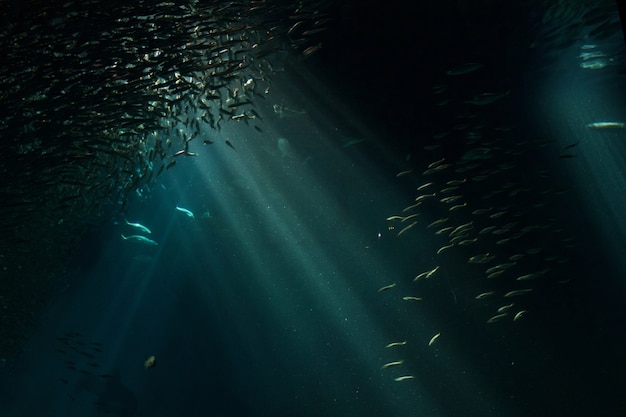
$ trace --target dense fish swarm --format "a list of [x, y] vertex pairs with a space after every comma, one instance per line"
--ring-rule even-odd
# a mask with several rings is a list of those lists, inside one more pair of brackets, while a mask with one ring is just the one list
[[216, 130], [228, 120], [254, 121], [258, 116], [253, 107], [254, 97], [263, 97], [268, 91], [273, 70], [269, 57], [286, 50], [295, 50], [307, 56], [319, 49], [319, 38], [331, 20], [323, 13], [329, 6], [325, 1], [201, 1], [197, 0], [151, 1], [51, 0], [4, 5], [0, 24], [0, 53], [4, 60], [0, 70], [0, 153], [0, 210], [2, 242], [0, 246], [1, 293], [0, 304], [0, 357], [15, 350], [33, 322], [47, 291], [46, 282], [53, 288], [71, 250], [86, 227], [122, 210], [129, 192], [140, 190], [173, 165], [180, 156], [193, 156], [188, 144], [200, 134], [202, 124]]
[[[466, 326], [471, 322], [478, 326], [521, 326], [529, 320], [538, 321], [536, 309], [555, 302], [554, 297], [575, 277], [579, 244], [579, 232], [567, 214], [571, 210], [567, 184], [552, 167], [577, 156], [578, 141], [559, 148], [553, 139], [545, 136], [540, 128], [529, 128], [523, 115], [518, 114], [526, 93], [510, 80], [514, 73], [503, 58], [483, 63], [476, 59], [455, 63], [438, 74], [432, 86], [432, 104], [428, 120], [436, 120], [428, 134], [430, 138], [419, 150], [417, 163], [406, 163], [406, 169], [396, 174], [398, 183], [411, 185], [416, 193], [406, 206], [387, 217], [389, 235], [412, 242], [411, 235], [418, 234], [420, 242], [436, 242], [432, 252], [424, 251], [421, 244], [414, 258], [419, 265], [412, 280], [402, 280], [380, 287], [381, 296], [420, 312], [430, 306], [436, 311], [453, 308]], [[540, 53], [546, 62], [535, 67], [536, 71], [543, 71], [560, 50], [579, 44], [581, 67], [585, 70], [617, 66], [617, 53], [604, 52], [613, 45], [602, 41], [620, 36], [620, 22], [613, 2], [538, 1], [535, 12], [524, 11], [531, 17], [529, 34], [518, 41], [526, 46], [518, 54]], [[385, 347], [392, 348], [394, 362], [386, 363], [382, 368], [398, 368], [397, 375], [405, 372], [415, 354], [435, 347], [435, 341], [449, 329], [429, 324], [429, 331], [437, 332], [430, 340], [426, 337], [410, 342], [393, 342]], [[622, 121], [597, 121], [578, 127], [591, 130], [624, 129]], [[476, 45], [474, 52], [477, 56], [493, 56], [495, 52]], [[414, 376], [405, 375], [394, 379], [401, 382]], [[509, 56], [511, 62], [520, 61], [519, 57]], [[403, 345], [415, 349], [409, 353]]]

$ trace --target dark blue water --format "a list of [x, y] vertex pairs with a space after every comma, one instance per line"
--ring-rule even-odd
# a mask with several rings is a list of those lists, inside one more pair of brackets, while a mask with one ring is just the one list
[[[555, 49], [528, 48], [532, 34], [521, 34], [508, 49], [504, 38], [487, 37], [489, 45], [477, 47], [479, 26], [493, 21], [493, 15], [474, 12], [466, 28], [462, 4], [438, 42], [419, 48], [420, 64], [405, 64], [413, 33], [404, 14], [393, 15], [398, 26], [382, 38], [370, 67], [363, 64], [347, 82], [354, 56], [371, 57], [374, 44], [357, 42], [330, 70], [328, 57], [337, 58], [345, 45], [329, 50], [316, 61], [287, 60], [276, 74], [271, 94], [256, 107], [263, 118], [263, 132], [233, 122], [218, 132], [205, 130], [213, 145], [192, 142], [189, 156], [130, 199], [124, 216], [112, 218], [83, 238], [66, 277], [18, 361], [2, 368], [0, 376], [0, 416], [132, 417], [213, 416], [615, 416], [626, 411], [625, 361], [624, 222], [623, 129], [596, 131], [585, 126], [599, 120], [624, 121], [621, 45], [616, 37], [597, 47], [612, 53], [606, 72], [581, 69], [579, 54], [585, 40]], [[445, 182], [487, 173], [489, 179], [463, 182], [464, 199], [472, 209], [450, 212], [446, 206], [424, 203], [417, 224], [399, 237], [398, 232], [412, 222], [392, 223], [384, 219], [415, 203], [416, 188], [432, 178], [421, 174], [439, 157], [454, 165], [435, 180], [439, 199]], [[494, 244], [500, 237], [476, 234], [479, 243], [436, 253], [448, 241], [426, 225], [445, 216], [453, 219], [455, 227], [472, 219], [477, 230], [486, 226], [536, 227], [535, 231], [507, 244]], [[468, 263], [468, 257], [488, 252], [503, 262], [512, 254], [526, 254], [503, 279], [487, 279], [483, 267]], [[531, 286], [532, 294], [512, 301], [527, 311], [522, 319], [485, 323], [507, 299], [502, 293]], [[479, 59], [487, 68], [472, 78], [451, 79], [444, 73], [455, 65]], [[498, 105], [474, 108], [465, 103], [480, 93], [511, 91]], [[470, 210], [496, 206], [507, 212], [505, 220], [474, 217]], [[550, 267], [548, 278], [519, 286], [514, 277]], [[465, 162], [477, 147], [498, 156], [477, 161], [473, 169]], [[433, 104], [443, 97], [429, 98], [434, 85], [446, 84], [448, 105]], [[159, 244], [154, 246], [121, 239], [121, 235], [142, 234]], [[424, 150], [440, 132], [449, 132], [435, 153]], [[439, 266], [432, 279], [414, 282], [415, 275]], [[124, 218], [150, 228], [149, 236], [125, 224]], [[477, 300], [476, 294], [494, 290], [499, 301]], [[432, 30], [447, 19], [437, 13], [435, 22], [417, 19]], [[146, 368], [143, 362], [154, 355], [156, 366]], [[423, 297], [423, 303], [403, 300], [404, 296]], [[505, 19], [487, 31], [506, 28]], [[395, 175], [409, 168], [415, 172], [401, 177]], [[407, 344], [386, 349], [392, 341]], [[192, 211], [193, 218], [176, 207]]]

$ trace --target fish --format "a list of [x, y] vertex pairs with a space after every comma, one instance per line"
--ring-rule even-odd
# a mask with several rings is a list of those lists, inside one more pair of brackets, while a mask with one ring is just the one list
[[530, 280], [539, 277], [540, 275], [536, 273], [530, 273], [532, 274], [527, 274], [517, 277], [516, 280], [519, 281]]
[[156, 358], [154, 355], [150, 355], [144, 362], [144, 369], [154, 368], [156, 365]]
[[440, 337], [441, 333], [437, 333], [431, 338], [428, 344], [428, 346], [432, 346], [439, 337]]
[[402, 365], [404, 362], [404, 360], [397, 360], [399, 361], [395, 361], [384, 364], [381, 368], [381, 369], [385, 369], [390, 367]]
[[592, 129], [624, 129], [626, 126], [625, 122], [606, 121], [602, 121], [600, 122], [592, 122], [587, 124], [586, 127]]
[[420, 297], [408, 296], [406, 296], [402, 298], [402, 300], [407, 301], [421, 301], [424, 299]]
[[503, 274], [506, 271], [504, 270], [497, 270], [497, 271], [490, 273], [487, 274], [487, 278], [490, 279], [496, 278]]
[[384, 347], [389, 348], [395, 347], [402, 346], [403, 346], [407, 344], [406, 340], [401, 342], [394, 342], [390, 343]]
[[126, 236], [122, 234], [121, 235], [122, 239], [125, 240], [129, 240], [138, 242], [144, 244], [153, 246], [157, 246], [159, 244], [158, 243], [144, 236], [138, 235], [134, 235]]
[[426, 188], [434, 184], [434, 182], [428, 182], [424, 184], [418, 187], [417, 186], [417, 191], [421, 191]]
[[440, 202], [448, 204], [449, 203], [453, 203], [464, 197], [461, 195], [456, 195], [454, 196], [447, 197], [440, 199]]
[[132, 223], [127, 220], [128, 219], [124, 219], [126, 224], [130, 226], [138, 229], [145, 233], [150, 234], [151, 234], [151, 230], [145, 226], [144, 226], [139, 223]]
[[416, 213], [405, 217], [401, 219], [401, 222], [406, 222], [406, 221], [414, 218], [420, 215], [419, 213]]
[[[345, 149], [346, 148], [356, 145], [365, 141], [365, 139], [361, 138], [353, 138], [346, 141], [346, 142], [342, 144], [341, 148]], [[408, 174], [410, 172], [403, 172], [405, 173], [401, 173], [397, 175], [398, 177], [401, 176], [400, 174], [404, 175], [404, 174]]]
[[415, 201], [418, 202], [422, 201], [428, 198], [432, 198], [436, 196], [436, 194], [434, 193], [430, 194], [427, 194], [421, 195], [415, 198]]
[[413, 170], [411, 169], [409, 170], [402, 171], [397, 174], [396, 173], [396, 177], [401, 177], [409, 174], [413, 172]]
[[475, 215], [479, 215], [484, 214], [492, 210], [494, 208], [490, 207], [488, 208], [478, 209], [473, 211], [472, 214]]
[[415, 221], [413, 222], [401, 230], [397, 235], [398, 237], [405, 233], [407, 231], [411, 228], [415, 226], [417, 223], [417, 221]]
[[526, 312], [526, 310], [522, 310], [518, 312], [517, 312], [514, 317], [513, 321], [516, 321], [520, 319]]
[[403, 381], [414, 379], [414, 376], [410, 375], [404, 375], [406, 376], [401, 376], [394, 379], [394, 381], [400, 382]]
[[227, 145], [231, 148], [236, 151], [236, 149], [229, 139], [226, 139], [225, 141], [226, 145]]
[[503, 296], [506, 297], [506, 298], [518, 296], [526, 294], [532, 291], [532, 289], [519, 289], [521, 290], [516, 290], [508, 292]]
[[447, 219], [449, 218], [441, 218], [437, 220], [436, 220], [428, 225], [427, 228], [430, 228], [444, 223], [449, 220]]
[[486, 254], [476, 255], [469, 258], [468, 263], [482, 264], [487, 263], [494, 259], [495, 257], [496, 256], [489, 254], [491, 253], [484, 253]]
[[498, 321], [508, 316], [508, 313], [503, 313], [493, 316], [487, 320], [487, 323], [493, 323]]
[[395, 287], [396, 285], [396, 283], [395, 283], [381, 287], [378, 291], [379, 292], [387, 291], [388, 290]]
[[427, 279], [434, 275], [434, 273], [438, 271], [440, 267], [441, 266], [436, 266], [436, 267], [429, 271], [427, 273], [425, 277]]
[[188, 209], [177, 206], [176, 205], [176, 210], [177, 210], [185, 214], [189, 217], [191, 218], [195, 218], [194, 213]]
[[469, 74], [477, 71], [483, 68], [485, 64], [473, 62], [468, 62], [470, 63], [461, 64], [447, 71], [446, 70], [446, 74], [450, 76], [456, 76]]
[[480, 294], [475, 297], [477, 300], [485, 298], [495, 294], [495, 292], [493, 291], [488, 291], [490, 292], [485, 292]]
[[295, 155], [292, 147], [290, 143], [287, 139], [281, 137], [277, 139], [277, 146], [279, 150], [281, 158], [283, 158], [287, 159], [294, 158]]
[[511, 303], [511, 304], [500, 306], [497, 310], [498, 313], [503, 313], [507, 311], [514, 306], [514, 303]]
[[[461, 246], [465, 246], [473, 244], [477, 242], [479, 240], [476, 238], [472, 239], [468, 239], [462, 240], [457, 243], [457, 245]], [[460, 235], [459, 237], [461, 237]]]
[[509, 89], [508, 91], [499, 93], [485, 93], [478, 95], [473, 98], [469, 100], [465, 101], [465, 103], [474, 105], [479, 106], [484, 106], [492, 104], [500, 100], [505, 97], [507, 97], [511, 94]]
[[450, 245], [446, 245], [439, 248], [436, 253], [439, 254], [440, 254], [446, 250], [451, 248], [455, 245], [453, 244], [448, 244]]

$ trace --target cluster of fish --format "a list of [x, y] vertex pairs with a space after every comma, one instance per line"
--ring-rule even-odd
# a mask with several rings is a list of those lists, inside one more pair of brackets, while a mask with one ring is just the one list
[[[126, 219], [124, 219], [124, 224], [133, 228], [144, 234], [139, 234], [125, 235], [123, 232], [121, 235], [122, 240], [126, 241], [130, 241], [150, 246], [158, 246], [157, 242], [144, 235], [151, 235], [152, 233], [150, 229], [140, 223], [134, 222], [130, 222]], [[190, 210], [182, 207], [176, 206], [175, 209], [179, 212], [190, 218], [195, 218], [194, 213]]]
[[102, 355], [104, 355], [104, 344], [101, 342], [87, 340], [83, 334], [79, 332], [69, 332], [56, 338], [58, 343], [54, 350], [64, 358], [64, 367], [70, 373], [59, 377], [59, 381], [63, 384], [68, 385], [72, 382], [73, 377], [79, 379], [85, 376], [105, 379], [112, 378], [111, 374], [102, 372]]
[[[125, 235], [122, 232], [121, 237], [125, 241], [127, 240], [136, 242], [151, 246], [158, 246], [157, 242], [141, 234]], [[141, 232], [145, 234], [152, 234], [151, 230], [147, 227], [139, 223], [135, 222], [130, 222], [125, 219], [125, 224], [136, 229]]]
[[603, 41], [621, 32], [621, 23], [616, 12], [616, 5], [614, 1], [575, 1], [559, 0], [557, 1], [545, 1], [546, 10], [535, 32], [540, 35], [532, 46], [544, 46], [551, 49], [562, 49], [573, 45], [583, 40], [587, 43]]
[[[433, 141], [422, 148], [433, 157], [423, 167], [408, 169], [397, 174], [398, 180], [413, 183], [417, 196], [399, 213], [388, 217], [388, 231], [403, 239], [414, 233], [429, 234], [428, 242], [435, 242], [436, 248], [431, 254], [421, 252], [422, 257], [432, 263], [424, 265], [414, 276], [410, 294], [396, 294], [407, 285], [388, 284], [378, 289], [388, 297], [398, 297], [398, 301], [413, 303], [417, 306], [431, 301], [428, 291], [438, 279], [452, 296], [449, 301], [480, 312], [486, 323], [518, 322], [526, 316], [544, 292], [549, 292], [572, 279], [570, 262], [576, 247], [574, 232], [559, 208], [565, 197], [566, 189], [553, 183], [554, 176], [546, 163], [545, 169], [537, 164], [536, 157], [539, 151], [552, 145], [550, 140], [540, 138], [532, 139], [515, 127], [514, 114], [508, 105], [515, 93], [503, 88], [498, 92], [473, 94], [464, 86], [471, 85], [476, 88], [482, 78], [474, 76], [488, 70], [486, 65], [470, 62], [451, 68], [441, 77], [445, 82], [433, 87], [435, 108], [440, 109], [439, 126], [448, 126], [447, 130], [433, 132]], [[587, 127], [599, 129], [616, 122], [597, 122]], [[396, 368], [405, 362], [396, 360], [382, 366]], [[428, 344], [432, 345], [439, 336], [442, 329], [433, 329], [436, 334]], [[408, 380], [410, 375], [398, 376], [397, 381]], [[436, 299], [433, 305], [439, 307], [442, 299]], [[399, 346], [398, 341], [389, 346]]]
[[164, 171], [173, 167], [181, 157], [194, 156], [191, 141], [205, 134], [199, 143], [210, 144], [214, 141], [203, 132], [219, 129], [224, 121], [259, 122], [260, 116], [254, 109], [254, 99], [267, 96], [273, 72], [272, 56], [294, 49], [307, 56], [318, 50], [322, 32], [331, 24], [326, 11], [331, 3], [325, 0], [306, 0], [295, 2], [276, 0], [175, 0], [159, 2], [140, 0], [129, 2], [94, 0], [35, 0], [27, 7], [7, 5], [1, 17], [0, 50], [4, 63], [0, 68], [0, 152], [0, 217], [1, 221], [0, 266], [13, 274], [1, 284], [8, 286], [28, 280], [9, 263], [27, 262], [32, 253], [55, 253], [56, 259], [65, 259], [89, 224], [103, 222], [122, 211], [129, 193], [143, 188]]
[[[57, 338], [57, 345], [54, 350], [62, 357], [64, 370], [59, 374], [59, 380], [66, 394], [63, 398], [67, 399], [69, 408], [85, 410], [85, 406], [93, 406], [95, 412], [110, 415], [128, 416], [135, 415], [137, 407], [137, 399], [134, 393], [125, 385], [121, 379], [119, 371], [107, 371], [105, 343], [97, 341], [91, 341], [79, 332], [69, 332]], [[156, 356], [149, 356], [143, 364], [145, 369], [154, 368], [156, 364]]]

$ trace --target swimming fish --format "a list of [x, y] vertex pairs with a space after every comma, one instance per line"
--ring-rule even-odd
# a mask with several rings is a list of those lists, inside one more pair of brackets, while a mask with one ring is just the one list
[[393, 342], [386, 345], [386, 348], [396, 347], [405, 345], [408, 343], [405, 341], [401, 341], [403, 342]]
[[150, 229], [145, 226], [144, 226], [139, 223], [132, 223], [130, 222], [126, 219], [124, 219], [126, 224], [130, 226], [138, 229], [145, 233], [150, 234], [152, 234], [151, 233]]
[[121, 236], [123, 240], [130, 240], [134, 241], [148, 245], [156, 246], [159, 244], [158, 243], [144, 236], [138, 235], [134, 235], [126, 236], [122, 234]]
[[622, 122], [606, 121], [602, 121], [604, 122], [596, 122], [588, 123], [585, 127], [592, 129], [624, 129], [626, 126], [626, 124]]
[[152, 356], [149, 356], [144, 362], [144, 369], [153, 368], [156, 366], [156, 358], [153, 354]]
[[385, 369], [389, 367], [395, 366], [399, 366], [399, 365], [403, 364], [404, 361], [402, 360], [397, 360], [399, 361], [395, 361], [384, 364], [381, 368], [381, 369]]
[[430, 340], [428, 344], [428, 346], [430, 346], [439, 338], [441, 333], [438, 333], [434, 335]]
[[176, 210], [177, 210], [187, 215], [188, 217], [195, 218], [194, 214], [190, 210], [177, 206], [176, 205]]

